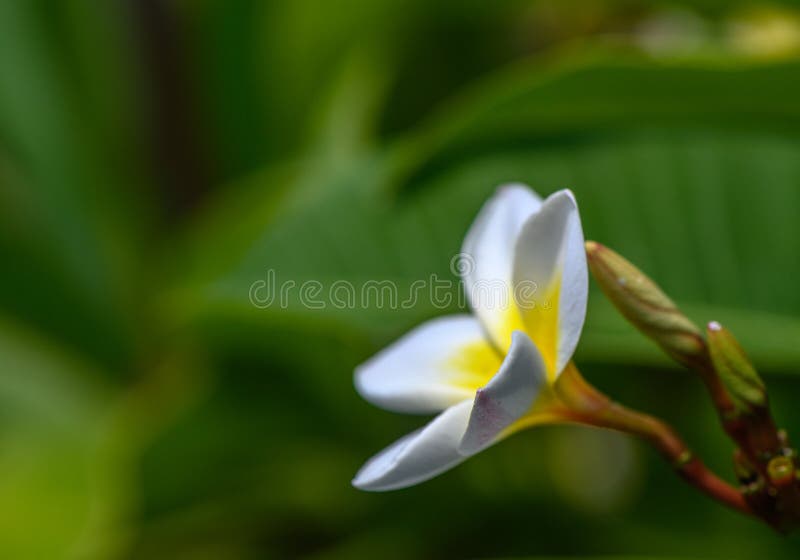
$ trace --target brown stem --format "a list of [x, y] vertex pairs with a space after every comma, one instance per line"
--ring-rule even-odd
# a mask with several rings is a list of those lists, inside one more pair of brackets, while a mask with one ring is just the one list
[[568, 407], [565, 415], [572, 420], [584, 424], [620, 431], [641, 437], [656, 447], [660, 452], [673, 466], [683, 479], [713, 499], [731, 508], [748, 515], [753, 513], [750, 507], [739, 491], [713, 473], [697, 458], [691, 452], [687, 446], [673, 429], [662, 421], [643, 413], [630, 409], [612, 401], [586, 381], [574, 365], [570, 363], [560, 377], [557, 386], [561, 398]]

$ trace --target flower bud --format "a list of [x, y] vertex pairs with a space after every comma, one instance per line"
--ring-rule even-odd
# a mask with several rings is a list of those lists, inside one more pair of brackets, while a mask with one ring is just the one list
[[653, 281], [632, 264], [614, 251], [594, 241], [586, 241], [586, 248], [588, 261], [591, 272], [605, 294], [617, 308], [636, 328], [659, 344], [667, 353], [680, 362], [689, 365], [705, 358], [705, 348], [700, 329], [689, 320], [677, 307], [674, 303]]
[[707, 329], [707, 340], [712, 363], [720, 379], [729, 393], [734, 405], [739, 412], [752, 413], [755, 409], [767, 407], [767, 396], [765, 386], [762, 380], [737, 341], [729, 331], [716, 322], [710, 322]]
[[793, 461], [787, 457], [775, 457], [768, 463], [767, 472], [771, 483], [780, 487], [794, 484], [796, 480], [796, 470]]

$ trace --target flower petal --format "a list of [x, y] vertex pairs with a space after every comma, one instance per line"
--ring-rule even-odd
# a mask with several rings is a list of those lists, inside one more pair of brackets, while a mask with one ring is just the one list
[[582, 227], [575, 198], [569, 190], [562, 190], [545, 199], [539, 212], [524, 224], [516, 243], [514, 261], [514, 277], [515, 297], [527, 333], [543, 355], [551, 381], [555, 379], [571, 358], [577, 344], [585, 319], [588, 290], [588, 275]]
[[479, 389], [476, 394], [467, 430], [459, 447], [460, 452], [469, 455], [476, 453], [495, 442], [503, 431], [531, 410], [536, 399], [543, 387], [547, 388], [547, 377], [546, 370], [542, 357], [527, 335], [520, 331], [515, 331], [512, 336], [512, 343], [507, 356], [500, 369], [484, 388]]
[[473, 397], [477, 388], [483, 386], [499, 369], [502, 358], [486, 339], [484, 332], [478, 320], [470, 315], [454, 315], [431, 320], [416, 328], [357, 368], [355, 374], [356, 389], [365, 399], [381, 407], [398, 412], [421, 413], [437, 412], [462, 401]]
[[507, 430], [532, 410], [540, 389], [548, 389], [544, 363], [534, 345], [524, 333], [518, 331], [513, 334], [512, 345], [506, 358], [495, 375], [471, 398], [448, 408], [423, 428], [402, 438], [369, 460], [352, 481], [355, 487], [366, 490], [388, 490], [406, 487], [425, 481], [451, 468], [515, 430]]
[[423, 428], [405, 436], [369, 460], [356, 475], [352, 482], [355, 487], [363, 490], [380, 491], [404, 488], [427, 480], [458, 464], [468, 457], [458, 452], [458, 447], [467, 426], [472, 408], [472, 400], [466, 400], [447, 409], [435, 418]]
[[515, 242], [525, 221], [540, 208], [541, 200], [532, 190], [522, 184], [510, 184], [499, 187], [496, 193], [482, 208], [467, 234], [462, 247], [462, 275], [467, 298], [472, 308], [485, 327], [496, 347], [503, 351], [509, 347], [512, 331], [522, 325], [512, 297], [513, 259]]

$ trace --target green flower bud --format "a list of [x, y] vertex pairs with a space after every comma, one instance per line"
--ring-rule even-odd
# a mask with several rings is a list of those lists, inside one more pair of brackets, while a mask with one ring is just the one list
[[707, 329], [707, 340], [712, 363], [720, 379], [727, 390], [738, 412], [743, 413], [752, 413], [755, 409], [764, 408], [767, 404], [767, 397], [765, 385], [739, 344], [729, 331], [716, 322], [710, 322]]
[[786, 486], [794, 483], [796, 479], [796, 470], [794, 464], [790, 458], [786, 457], [777, 457], [770, 460], [767, 467], [767, 471], [770, 481], [777, 486]]
[[700, 329], [689, 320], [677, 307], [674, 303], [654, 282], [631, 263], [612, 250], [594, 241], [586, 241], [586, 248], [589, 267], [594, 277], [607, 297], [617, 308], [637, 329], [660, 345], [667, 353], [680, 362], [689, 365], [705, 358], [705, 348]]

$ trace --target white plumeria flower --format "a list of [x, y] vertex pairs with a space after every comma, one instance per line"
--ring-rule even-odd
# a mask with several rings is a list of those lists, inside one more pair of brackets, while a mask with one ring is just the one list
[[[572, 357], [584, 323], [588, 286], [588, 277], [582, 228], [576, 203], [570, 190], [558, 191], [543, 201], [526, 186], [514, 184], [501, 187], [482, 209], [465, 238], [462, 253], [474, 259], [462, 276], [472, 313], [443, 317], [424, 323], [356, 369], [355, 382], [358, 391], [366, 400], [389, 410], [408, 413], [442, 412], [424, 427], [404, 437], [369, 460], [357, 474], [352, 484], [360, 489], [377, 491], [403, 488], [430, 479], [521, 428], [553, 420], [555, 396], [550, 388]], [[505, 290], [501, 299], [497, 294], [498, 286]]]

